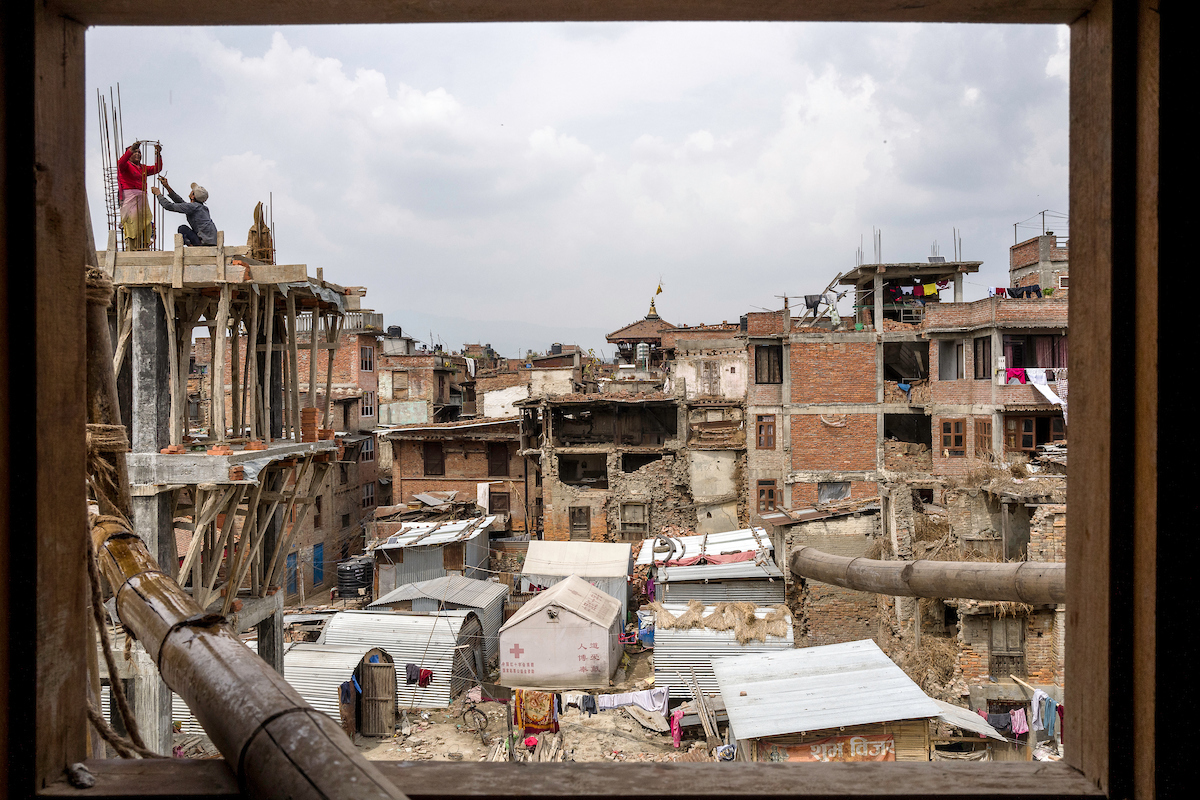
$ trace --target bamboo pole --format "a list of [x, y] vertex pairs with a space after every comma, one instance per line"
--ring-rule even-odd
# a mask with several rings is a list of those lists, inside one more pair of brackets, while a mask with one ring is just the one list
[[377, 769], [362, 757], [338, 725], [327, 716], [311, 708], [287, 682], [241, 642], [218, 615], [208, 614], [162, 572], [139, 538], [117, 522], [105, 518], [93, 526], [91, 534], [97, 546], [101, 571], [116, 591], [118, 613], [155, 662], [165, 683], [184, 699], [237, 776], [240, 788], [251, 797], [340, 798], [404, 798]]
[[903, 597], [965, 598], [980, 600], [1020, 602], [1035, 605], [1060, 604], [1065, 602], [1065, 564], [1036, 562], [1000, 563], [989, 562], [885, 561], [835, 556], [806, 546], [793, 551], [789, 564], [793, 576], [818, 581], [856, 590]]

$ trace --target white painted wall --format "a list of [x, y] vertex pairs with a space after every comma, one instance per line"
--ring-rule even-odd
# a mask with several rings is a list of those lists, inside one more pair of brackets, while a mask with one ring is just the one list
[[482, 396], [483, 407], [482, 412], [483, 416], [488, 418], [511, 417], [519, 417], [519, 410], [514, 407], [514, 403], [527, 398], [530, 394], [528, 386], [520, 385], [484, 392]]

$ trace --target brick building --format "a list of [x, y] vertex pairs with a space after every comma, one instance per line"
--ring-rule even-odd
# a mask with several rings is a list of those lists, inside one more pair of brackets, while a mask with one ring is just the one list
[[486, 512], [498, 518], [493, 528], [525, 533], [535, 528], [538, 475], [519, 451], [519, 420], [515, 418], [462, 420], [453, 422], [406, 425], [391, 429], [386, 435], [386, 443], [392, 448], [392, 470], [395, 504], [414, 502], [416, 495], [431, 492], [458, 491], [457, 499], [476, 499]]
[[381, 339], [378, 360], [378, 389], [379, 419], [382, 424], [400, 425], [433, 422], [444, 422], [479, 416], [475, 384], [475, 361], [464, 356], [417, 347], [412, 339], [403, 335], [400, 328], [393, 325]]

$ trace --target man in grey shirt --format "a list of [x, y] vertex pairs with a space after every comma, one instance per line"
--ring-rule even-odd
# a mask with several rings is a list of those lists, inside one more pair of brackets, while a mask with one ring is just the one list
[[191, 183], [191, 191], [189, 195], [189, 202], [185, 202], [174, 192], [165, 178], [159, 177], [173, 203], [166, 200], [158, 187], [153, 187], [152, 191], [161, 206], [167, 210], [185, 214], [189, 224], [179, 226], [178, 231], [184, 238], [184, 243], [189, 246], [208, 245], [216, 245], [217, 229], [205, 204], [208, 198], [207, 190], [195, 183]]

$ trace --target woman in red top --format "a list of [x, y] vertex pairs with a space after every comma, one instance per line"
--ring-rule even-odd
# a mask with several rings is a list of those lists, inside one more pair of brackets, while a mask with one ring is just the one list
[[155, 145], [155, 164], [148, 167], [142, 164], [140, 142], [133, 142], [118, 161], [118, 180], [121, 220], [127, 250], [149, 249], [152, 237], [152, 209], [146, 193], [146, 176], [158, 173], [162, 169], [160, 144]]

